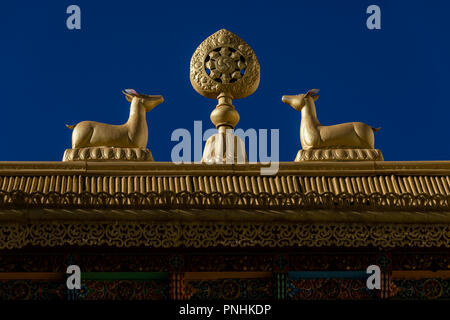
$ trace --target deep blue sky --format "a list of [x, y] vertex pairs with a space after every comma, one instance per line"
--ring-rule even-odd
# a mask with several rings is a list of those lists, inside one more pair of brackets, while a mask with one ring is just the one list
[[[207, 37], [223, 27], [239, 35], [254, 49], [261, 66], [261, 82], [258, 90], [249, 98], [233, 101], [241, 117], [238, 128], [280, 128], [280, 160], [292, 161], [300, 147], [299, 134], [300, 114], [281, 102], [281, 95], [305, 92], [311, 88], [320, 88], [321, 96], [316, 105], [319, 119], [325, 125], [354, 121], [361, 121], [383, 129], [375, 137], [376, 147], [382, 150], [386, 160], [450, 160], [450, 95], [450, 72], [449, 1], [330, 1], [156, 1], [3, 1], [0, 6], [0, 90], [2, 110], [0, 160], [61, 160], [64, 150], [71, 146], [71, 132], [64, 125], [90, 120], [119, 124], [127, 120], [129, 107], [121, 92], [122, 88], [133, 88], [143, 93], [162, 94], [166, 101], [146, 115], [149, 125], [149, 147], [157, 161], [170, 161], [171, 148], [177, 143], [169, 141], [172, 131], [177, 128], [193, 129], [193, 120], [202, 120], [205, 128], [212, 127], [209, 116], [217, 102], [200, 96], [192, 89], [189, 79], [189, 62], [196, 47]], [[66, 29], [66, 7], [71, 4], [80, 5], [82, 14], [82, 30]], [[366, 9], [372, 3], [381, 7], [381, 30], [367, 30], [366, 25]]]

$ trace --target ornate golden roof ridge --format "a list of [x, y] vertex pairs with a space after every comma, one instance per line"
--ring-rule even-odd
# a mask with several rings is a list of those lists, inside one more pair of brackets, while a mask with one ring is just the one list
[[[114, 176], [119, 175], [160, 175], [175, 176], [186, 175], [197, 176], [201, 175], [216, 176], [236, 175], [249, 176], [260, 175], [260, 169], [266, 166], [259, 163], [237, 164], [176, 164], [169, 162], [100, 161], [96, 162], [92, 161], [55, 162], [16, 161], [12, 162], [0, 162], [0, 176], [19, 175], [56, 175], [79, 174], [106, 175]], [[353, 162], [349, 161], [343, 162], [313, 161], [315, 162], [280, 162], [279, 170], [276, 176], [296, 175], [333, 176], [386, 174], [409, 175], [450, 175], [450, 161], [375, 161]]]

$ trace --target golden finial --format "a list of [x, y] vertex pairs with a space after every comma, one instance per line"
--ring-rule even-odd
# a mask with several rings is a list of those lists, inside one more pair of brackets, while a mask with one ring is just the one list
[[[209, 138], [206, 144], [202, 161], [207, 162], [232, 163], [246, 160], [245, 148], [242, 140], [230, 132], [235, 127], [239, 120], [239, 115], [232, 104], [232, 100], [244, 98], [255, 92], [258, 87], [260, 79], [260, 68], [258, 60], [254, 52], [248, 44], [232, 32], [221, 29], [204, 40], [195, 51], [192, 57], [190, 67], [190, 80], [193, 87], [198, 93], [206, 97], [218, 100], [218, 104], [211, 114], [211, 120], [220, 133]], [[226, 145], [227, 141], [236, 142], [236, 145]], [[234, 136], [231, 140], [229, 135]]]

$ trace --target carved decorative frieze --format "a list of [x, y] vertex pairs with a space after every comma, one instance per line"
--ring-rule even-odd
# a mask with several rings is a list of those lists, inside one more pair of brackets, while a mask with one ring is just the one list
[[5, 209], [34, 208], [115, 208], [124, 209], [128, 208], [139, 209], [158, 208], [203, 209], [209, 208], [218, 209], [238, 208], [243, 209], [338, 209], [365, 210], [426, 210], [441, 211], [450, 210], [450, 195], [445, 196], [438, 194], [433, 195], [423, 194], [414, 195], [410, 193], [398, 194], [392, 193], [384, 194], [378, 193], [366, 194], [362, 193], [352, 194], [346, 192], [335, 194], [330, 192], [322, 193], [313, 192], [303, 193], [298, 192], [270, 194], [265, 192], [257, 193], [248, 192], [240, 193], [232, 192], [224, 193], [216, 192], [206, 193], [201, 191], [193, 192], [183, 191], [178, 193], [169, 191], [159, 193], [155, 192], [141, 193], [137, 192], [129, 193], [120, 192], [112, 194], [105, 192], [92, 193], [88, 192], [77, 193], [73, 192], [62, 193], [54, 191], [46, 193], [40, 192], [27, 193], [22, 191], [0, 191], [0, 207]]
[[418, 248], [437, 247], [450, 248], [450, 226], [446, 224], [378, 224], [350, 223], [283, 224], [271, 223], [261, 224], [248, 222], [234, 223], [201, 222], [187, 223], [142, 223], [138, 222], [108, 223], [88, 223], [51, 222], [34, 224], [4, 223], [0, 225], [0, 249], [13, 249], [28, 246], [37, 246], [46, 247], [74, 245], [83, 246], [135, 247], [142, 246], [158, 248], [165, 248], [188, 247], [192, 248], [231, 247], [327, 247], [331, 246], [344, 247], [381, 247], [385, 248], [400, 247], [414, 247]]

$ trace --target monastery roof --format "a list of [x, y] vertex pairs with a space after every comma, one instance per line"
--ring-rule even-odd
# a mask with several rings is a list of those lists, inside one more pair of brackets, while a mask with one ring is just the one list
[[65, 150], [62, 162], [0, 162], [0, 249], [21, 248], [27, 246], [57, 246], [76, 245], [130, 247], [140, 246], [169, 248], [176, 247], [271, 247], [328, 246], [349, 247], [382, 246], [450, 247], [450, 161], [385, 162], [381, 150], [375, 149], [374, 132], [379, 130], [363, 123], [348, 123], [319, 127], [315, 109], [319, 89], [312, 89], [303, 94], [282, 96], [282, 101], [296, 110], [308, 112], [306, 130], [301, 130], [300, 141], [302, 146], [293, 162], [280, 163], [276, 175], [264, 175], [263, 164], [246, 162], [245, 142], [233, 131], [240, 118], [232, 99], [242, 99], [254, 93], [260, 82], [260, 64], [252, 48], [235, 34], [223, 29], [206, 38], [195, 51], [190, 63], [190, 81], [196, 91], [207, 98], [218, 99], [210, 118], [218, 131], [207, 139], [200, 164], [181, 164], [154, 162], [152, 152], [146, 148], [149, 137], [144, 115], [165, 100], [162, 96], [141, 94], [131, 88], [123, 91], [130, 104], [130, 121], [120, 126], [88, 121], [69, 126], [72, 131], [72, 148]]
[[[373, 207], [396, 207], [391, 204], [383, 204], [382, 200], [391, 197], [403, 200], [416, 208], [423, 209], [449, 208], [450, 186], [450, 161], [402, 162], [369, 161], [365, 162], [322, 162], [280, 163], [280, 168], [276, 176], [260, 176], [261, 164], [221, 165], [160, 163], [156, 162], [80, 162], [0, 162], [0, 193], [5, 196], [0, 206], [27, 204], [34, 206], [52, 206], [43, 199], [49, 196], [61, 199], [66, 198], [65, 207], [80, 207], [94, 205], [134, 206], [128, 201], [117, 201], [121, 198], [140, 197], [140, 204], [134, 205], [148, 208], [174, 204], [174, 201], [185, 207], [226, 207], [229, 203], [247, 208], [258, 207], [295, 207], [294, 200], [299, 197], [305, 202], [297, 206], [307, 206], [305, 196], [322, 198], [322, 202], [315, 201], [318, 208], [322, 207], [323, 201], [334, 201], [352, 198], [352, 201], [372, 199]], [[82, 201], [80, 195], [91, 195], [90, 200]], [[433, 205], [432, 199], [440, 201], [438, 206]], [[69, 201], [70, 197], [78, 198], [78, 202], [73, 199]], [[204, 198], [202, 202], [194, 197]], [[254, 198], [245, 202], [246, 197]], [[103, 195], [103, 201], [97, 195]]]
[[276, 176], [260, 176], [261, 164], [221, 165], [160, 163], [156, 162], [103, 162], [77, 161], [73, 162], [0, 162], [0, 248], [21, 248], [27, 246], [61, 246], [65, 245], [129, 247], [144, 246], [159, 248], [188, 247], [319, 247], [324, 246], [357, 247], [377, 246], [382, 247], [423, 247], [450, 246], [450, 161], [418, 162], [388, 162], [384, 161], [280, 163], [280, 168]]

